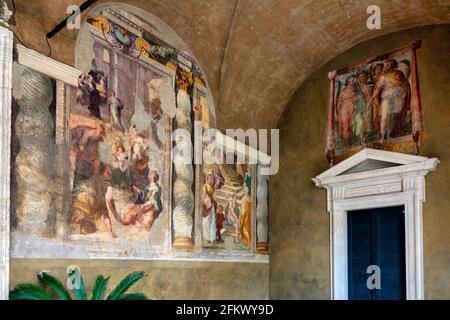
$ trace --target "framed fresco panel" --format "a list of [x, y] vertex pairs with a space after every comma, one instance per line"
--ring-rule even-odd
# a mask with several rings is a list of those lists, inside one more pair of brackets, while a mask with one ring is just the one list
[[[64, 134], [68, 148], [69, 174], [67, 184], [70, 189], [69, 207], [66, 216], [64, 229], [68, 241], [82, 243], [88, 247], [93, 256], [105, 254], [109, 256], [121, 255], [121, 246], [127, 256], [143, 256], [151, 252], [156, 255], [168, 252], [170, 241], [170, 232], [171, 140], [172, 120], [163, 109], [159, 94], [162, 81], [172, 85], [172, 73], [162, 71], [138, 59], [134, 59], [112, 49], [100, 42], [95, 42], [93, 48], [95, 57], [92, 61], [92, 68], [88, 75], [80, 77], [78, 87], [68, 108], [68, 128]], [[106, 243], [98, 253], [95, 247], [90, 248], [89, 244], [100, 242]], [[112, 252], [108, 252], [108, 242], [114, 243]]]
[[366, 147], [407, 153], [418, 154], [425, 139], [417, 68], [416, 49], [420, 48], [422, 42], [416, 41], [407, 47], [369, 59], [359, 64], [335, 71], [329, 72], [330, 88], [327, 141], [327, 159], [331, 165], [335, 164]]
[[214, 250], [218, 252], [231, 252], [235, 255], [244, 255], [253, 254], [255, 247], [256, 240], [255, 231], [256, 191], [255, 176], [256, 166], [248, 164], [215, 164], [213, 165], [203, 165], [202, 185], [201, 222], [202, 245], [203, 251]]
[[[95, 41], [92, 47], [92, 68], [88, 73], [70, 77], [78, 80], [78, 86], [74, 87], [72, 81], [54, 80], [30, 68], [17, 64], [15, 77], [25, 95], [20, 96], [16, 93], [17, 103], [12, 105], [18, 119], [15, 138], [20, 142], [21, 149], [12, 148], [15, 156], [14, 164], [21, 169], [16, 172], [12, 186], [14, 198], [11, 255], [20, 258], [127, 258], [148, 259], [169, 255], [171, 248], [171, 223], [172, 165], [171, 161], [172, 145], [172, 118], [163, 94], [166, 87], [173, 91], [175, 75], [172, 70], [144, 57], [137, 59], [110, 48], [100, 41]], [[21, 128], [31, 120], [39, 124], [39, 133]], [[29, 160], [37, 148], [46, 151], [31, 164]], [[27, 93], [42, 92], [31, 96], [34, 100], [27, 99]], [[34, 99], [40, 103], [28, 113], [23, 112], [35, 106]], [[31, 206], [30, 198], [40, 202]], [[22, 179], [34, 179], [27, 183]], [[24, 106], [20, 109], [15, 104]]]

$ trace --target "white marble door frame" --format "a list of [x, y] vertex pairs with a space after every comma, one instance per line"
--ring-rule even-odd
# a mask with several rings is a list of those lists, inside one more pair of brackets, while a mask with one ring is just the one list
[[347, 219], [347, 214], [349, 211], [378, 208], [400, 206], [404, 206], [405, 232], [405, 252], [406, 274], [406, 299], [423, 299], [423, 289], [422, 232], [422, 227], [421, 210], [417, 210], [414, 205], [414, 192], [408, 191], [398, 193], [365, 197], [351, 199], [335, 200], [333, 208], [333, 212], [330, 216], [331, 233], [330, 236], [332, 244], [330, 248], [332, 280], [332, 293], [333, 299], [348, 299], [348, 258]]
[[[393, 152], [370, 149], [365, 149], [321, 174], [313, 179], [316, 185], [327, 189], [327, 209], [330, 215], [330, 295], [333, 300], [348, 300], [348, 266], [347, 211], [397, 206], [404, 205], [405, 220], [406, 299], [411, 300], [419, 300], [424, 299], [423, 244], [422, 204], [425, 200], [425, 176], [431, 171], [435, 170], [439, 160], [435, 158], [429, 158]], [[384, 281], [381, 273], [381, 283]]]

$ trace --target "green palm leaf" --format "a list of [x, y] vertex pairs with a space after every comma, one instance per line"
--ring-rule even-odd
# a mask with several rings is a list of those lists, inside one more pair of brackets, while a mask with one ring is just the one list
[[60, 300], [72, 300], [71, 296], [70, 294], [62, 283], [57, 279], [49, 274], [45, 272], [42, 272], [37, 275], [38, 279], [54, 293], [59, 299]]
[[72, 287], [72, 291], [76, 300], [87, 300], [87, 295], [85, 286], [84, 281], [81, 275], [78, 271], [78, 270], [75, 269], [70, 271], [68, 277]]
[[115, 288], [112, 292], [108, 295], [107, 300], [116, 300], [127, 292], [128, 289], [145, 276], [145, 272], [133, 272], [126, 276]]
[[[62, 300], [72, 300], [72, 296], [60, 281], [47, 272], [40, 272], [37, 276], [43, 287], [36, 285], [27, 283], [18, 285], [9, 293], [10, 300], [54, 300], [54, 298]], [[128, 274], [114, 289], [108, 296], [106, 300], [151, 300], [144, 293], [140, 292], [130, 294], [126, 293], [133, 285], [144, 277], [145, 273], [141, 271]], [[79, 268], [75, 268], [69, 271], [67, 285], [73, 293], [73, 298], [77, 300], [87, 300], [87, 295], [84, 281], [81, 275]], [[106, 278], [99, 274], [96, 279], [92, 292], [92, 300], [100, 300], [104, 299], [107, 287], [110, 277]], [[45, 289], [49, 289], [48, 293]]]
[[110, 277], [105, 278], [101, 275], [100, 275], [96, 278], [95, 283], [93, 288], [91, 300], [103, 300], [106, 290], [108, 282], [108, 281]]
[[151, 300], [143, 293], [139, 292], [137, 293], [124, 294], [120, 296], [115, 300]]
[[15, 287], [14, 290], [10, 291], [9, 295], [9, 299], [12, 300], [53, 300], [52, 296], [39, 286], [31, 284], [20, 284]]

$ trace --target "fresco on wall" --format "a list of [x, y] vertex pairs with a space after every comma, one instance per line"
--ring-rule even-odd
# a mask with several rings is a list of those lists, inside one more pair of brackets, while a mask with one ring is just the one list
[[252, 226], [254, 222], [254, 203], [252, 191], [252, 166], [240, 164], [232, 165], [215, 165], [205, 165], [203, 170], [202, 207], [202, 240], [203, 248], [212, 249], [243, 250], [251, 250], [253, 241]]
[[123, 27], [107, 19], [106, 17], [99, 15], [99, 16], [87, 19], [88, 23], [101, 31], [103, 38], [107, 43], [109, 47], [118, 49], [125, 54], [128, 54], [137, 59], [142, 55], [148, 57], [150, 57], [156, 60], [165, 60], [166, 62], [172, 59], [176, 55], [177, 51], [171, 47], [161, 46], [152, 43], [152, 45], [146, 40], [130, 32]]
[[[115, 22], [110, 20], [104, 15], [93, 16], [87, 19], [88, 24], [96, 30], [96, 35], [104, 41], [111, 48], [118, 50], [127, 55], [135, 59], [142, 57], [146, 57], [166, 65], [170, 64], [177, 65], [189, 70], [196, 77], [205, 83], [205, 78], [200, 68], [194, 60], [184, 52], [166, 44], [158, 43], [151, 39], [142, 37], [143, 32], [142, 25], [152, 28], [152, 32], [159, 33], [154, 26], [150, 26], [149, 24], [142, 21], [135, 21], [136, 17], [126, 12], [119, 10], [119, 12], [106, 8], [105, 13], [111, 17], [120, 17], [119, 19], [125, 21], [138, 30], [139, 35], [132, 32]], [[129, 22], [128, 18], [134, 20]]]
[[[172, 140], [173, 130], [184, 129], [193, 134], [193, 120], [200, 121], [203, 131], [215, 127], [212, 97], [197, 65], [182, 52], [167, 45], [160, 45], [141, 37], [149, 35], [140, 30], [147, 25], [137, 17], [120, 10], [108, 10], [102, 11], [110, 15], [89, 18], [80, 35], [77, 52], [79, 68], [85, 72], [78, 77], [70, 75], [70, 81], [55, 80], [30, 68], [15, 64], [12, 137], [11, 222], [11, 256], [18, 258], [135, 258], [139, 259], [168, 258], [198, 258], [204, 255], [215, 258], [241, 257], [256, 258], [255, 253], [268, 253], [255, 246], [267, 245], [267, 228], [256, 231], [257, 195], [255, 167], [244, 165], [223, 165], [215, 166], [172, 163], [173, 147], [188, 141]], [[259, 226], [267, 226], [267, 218], [261, 218]], [[266, 214], [261, 206], [259, 216]], [[266, 201], [261, 192], [260, 203]]]
[[422, 119], [422, 109], [421, 105], [415, 51], [420, 46], [420, 42], [415, 42], [411, 46], [389, 53], [369, 59], [362, 63], [336, 71], [330, 72], [330, 100], [328, 126], [327, 157], [330, 162], [336, 163], [365, 147], [369, 147], [409, 153], [419, 153], [419, 147], [424, 143], [424, 133]]
[[163, 193], [167, 185], [165, 153], [171, 150], [166, 148], [167, 136], [166, 127], [170, 122], [161, 107], [159, 90], [162, 79], [160, 75], [120, 53], [115, 52], [96, 41], [93, 48], [95, 57], [92, 61], [92, 68], [88, 74], [80, 76], [75, 102], [70, 114], [70, 184], [71, 188], [70, 231], [72, 238], [81, 238], [76, 236], [94, 236], [101, 239], [110, 239], [119, 238], [135, 241], [148, 241], [148, 233], [155, 233], [159, 236], [154, 238], [154, 243], [162, 244], [164, 234], [160, 216], [169, 214], [164, 210]]

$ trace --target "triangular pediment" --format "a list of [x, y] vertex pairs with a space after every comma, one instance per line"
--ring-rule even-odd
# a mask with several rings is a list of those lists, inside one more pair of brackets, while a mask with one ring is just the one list
[[312, 180], [318, 185], [321, 185], [324, 181], [332, 179], [339, 176], [346, 176], [347, 179], [350, 175], [354, 175], [371, 172], [379, 172], [384, 169], [398, 168], [415, 164], [425, 163], [432, 159], [425, 157], [381, 150], [366, 148], [357, 153], [329, 169]]
[[367, 159], [338, 175], [343, 175], [356, 173], [374, 170], [386, 168], [393, 167], [401, 165], [402, 164], [385, 161], [371, 159]]

